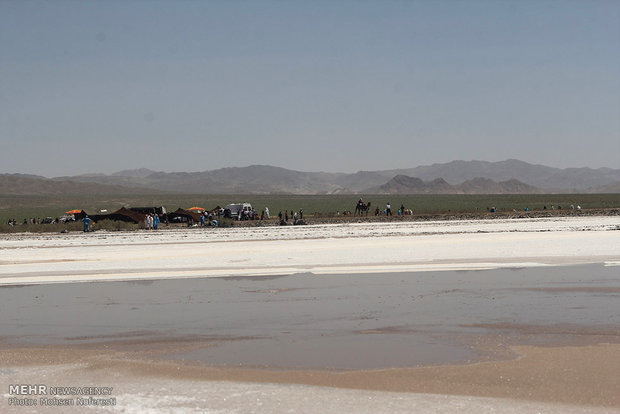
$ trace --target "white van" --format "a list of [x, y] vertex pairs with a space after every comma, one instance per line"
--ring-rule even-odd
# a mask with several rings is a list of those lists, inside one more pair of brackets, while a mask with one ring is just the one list
[[248, 212], [252, 210], [252, 207], [250, 203], [232, 203], [234, 204], [229, 204], [225, 207], [225, 211], [230, 209], [230, 214], [232, 218], [237, 218], [238, 216], [239, 211], [246, 211]]

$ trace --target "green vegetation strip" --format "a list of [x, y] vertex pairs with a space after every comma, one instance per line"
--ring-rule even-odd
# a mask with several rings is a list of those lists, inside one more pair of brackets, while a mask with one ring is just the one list
[[[90, 214], [98, 214], [101, 210], [114, 211], [121, 207], [164, 206], [170, 211], [197, 206], [209, 209], [235, 202], [250, 202], [259, 213], [268, 206], [272, 216], [276, 216], [279, 211], [303, 209], [305, 217], [328, 217], [347, 210], [354, 211], [359, 195], [160, 195], [72, 196], [0, 196], [0, 224], [6, 224], [9, 219], [15, 219], [20, 225], [25, 219], [50, 217], [55, 218], [64, 215], [65, 211], [81, 208]], [[526, 208], [531, 211], [550, 210], [552, 205], [556, 210], [559, 206], [565, 209], [578, 205], [585, 209], [607, 209], [620, 207], [620, 194], [538, 194], [534, 195], [362, 195], [364, 201], [372, 203], [370, 216], [377, 206], [382, 212], [389, 200], [394, 214], [402, 204], [416, 214], [456, 214], [486, 212], [488, 208], [495, 207], [498, 212], [524, 211]]]

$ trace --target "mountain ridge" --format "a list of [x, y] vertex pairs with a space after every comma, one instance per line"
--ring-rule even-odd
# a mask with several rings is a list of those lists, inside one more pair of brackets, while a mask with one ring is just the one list
[[467, 180], [460, 184], [456, 185], [451, 185], [442, 178], [438, 178], [431, 181], [424, 181], [418, 178], [402, 175], [398, 175], [385, 184], [378, 187], [373, 193], [382, 194], [532, 194], [543, 193], [544, 191], [515, 179], [498, 182], [487, 178], [478, 177], [471, 180]]
[[59, 196], [82, 195], [100, 195], [139, 194], [153, 194], [155, 190], [144, 188], [134, 188], [117, 185], [109, 185], [90, 182], [83, 182], [67, 180], [54, 180], [43, 177], [38, 177], [21, 174], [0, 174], [0, 195], [24, 196], [43, 195], [55, 195]]
[[[371, 193], [377, 191], [397, 191], [379, 188], [399, 176], [418, 178], [422, 183], [442, 179], [432, 186], [428, 186], [422, 191], [433, 192], [456, 191], [460, 193], [495, 193], [513, 190], [519, 193], [538, 192], [558, 193], [616, 191], [620, 180], [620, 169], [603, 168], [595, 169], [584, 167], [563, 169], [533, 164], [514, 159], [492, 162], [475, 160], [471, 161], [457, 160], [441, 164], [424, 165], [412, 168], [374, 171], [361, 170], [354, 173], [305, 172], [267, 165], [252, 165], [245, 167], [231, 167], [193, 172], [164, 172], [143, 168], [121, 171], [111, 174], [89, 174], [49, 178], [24, 174], [11, 175], [15, 181], [18, 177], [42, 180], [45, 191], [61, 191], [48, 189], [50, 182], [67, 182], [96, 184], [109, 186], [95, 191], [111, 191], [111, 187], [121, 187], [123, 192], [130, 188], [140, 192], [204, 193], [293, 194], [336, 194]], [[5, 179], [4, 186], [0, 186], [0, 194], [11, 194], [15, 187], [10, 187]], [[404, 185], [402, 191], [415, 191]], [[414, 187], [422, 184], [410, 182]], [[63, 184], [68, 190], [70, 185]], [[75, 185], [71, 191], [77, 191]]]

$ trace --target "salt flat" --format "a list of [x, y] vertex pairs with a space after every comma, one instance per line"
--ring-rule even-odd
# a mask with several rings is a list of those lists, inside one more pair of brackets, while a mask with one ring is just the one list
[[158, 278], [278, 275], [300, 272], [325, 273], [351, 273], [470, 269], [482, 269], [519, 266], [536, 266], [604, 262], [610, 265], [620, 262], [620, 217], [579, 217], [572, 218], [382, 223], [363, 223], [277, 227], [211, 228], [189, 228], [158, 231], [73, 233], [69, 234], [25, 234], [5, 235], [0, 241], [0, 284], [58, 283], [103, 280], [129, 280]]

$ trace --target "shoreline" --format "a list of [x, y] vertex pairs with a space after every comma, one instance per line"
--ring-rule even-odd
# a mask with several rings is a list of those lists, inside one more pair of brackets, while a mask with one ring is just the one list
[[[263, 385], [294, 385], [349, 390], [499, 399], [531, 403], [536, 402], [561, 406], [605, 409], [620, 413], [620, 396], [617, 392], [620, 382], [617, 373], [620, 368], [620, 362], [616, 356], [620, 351], [620, 338], [616, 337], [614, 343], [600, 343], [595, 345], [557, 346], [510, 345], [506, 349], [517, 355], [509, 358], [505, 355], [501, 359], [464, 364], [451, 364], [415, 367], [397, 367], [373, 370], [352, 370], [344, 371], [322, 370], [279, 369], [264, 367], [211, 366], [190, 361], [173, 361], [151, 357], [123, 355], [127, 352], [94, 347], [90, 351], [74, 347], [18, 348], [0, 350], [0, 363], [4, 370], [28, 371], [32, 368], [44, 370], [51, 368], [66, 373], [56, 377], [56, 383], [110, 383], [109, 380], [101, 382], [105, 378], [116, 378], [112, 382], [118, 390], [120, 384], [134, 383], [132, 393], [143, 392], [152, 381], [165, 380], [172, 388], [167, 391], [173, 394], [187, 381], [208, 387], [210, 383], [226, 381], [239, 384], [248, 383]], [[6, 385], [4, 376], [0, 376], [0, 386]], [[31, 383], [36, 383], [35, 377], [30, 377]]]

